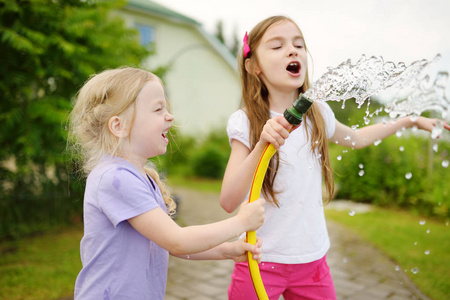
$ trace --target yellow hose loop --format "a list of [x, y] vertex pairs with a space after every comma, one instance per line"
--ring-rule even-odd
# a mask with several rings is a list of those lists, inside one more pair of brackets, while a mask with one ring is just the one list
[[[268, 144], [265, 149], [261, 157], [257, 167], [254, 174], [249, 197], [249, 202], [252, 202], [260, 198], [260, 195], [263, 182], [270, 160], [276, 151], [275, 147], [271, 144]], [[249, 270], [254, 288], [256, 293], [259, 300], [269, 300], [263, 283], [261, 277], [258, 264], [252, 257], [251, 252], [247, 252]], [[246, 235], [246, 239], [248, 243], [255, 245], [256, 243], [256, 231], [249, 231]]]

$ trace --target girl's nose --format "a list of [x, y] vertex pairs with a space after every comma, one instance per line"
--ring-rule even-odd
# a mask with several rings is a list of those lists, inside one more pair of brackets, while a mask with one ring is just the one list
[[298, 49], [293, 45], [291, 45], [289, 49], [289, 55], [288, 55], [289, 57], [294, 56], [298, 56]]
[[166, 121], [171, 122], [174, 120], [173, 114], [172, 116], [170, 113], [167, 113], [166, 117]]

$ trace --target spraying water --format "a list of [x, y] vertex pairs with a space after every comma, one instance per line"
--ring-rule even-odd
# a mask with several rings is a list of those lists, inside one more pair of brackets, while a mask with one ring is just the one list
[[415, 61], [408, 66], [402, 63], [385, 62], [383, 58], [373, 56], [368, 58], [364, 55], [353, 65], [350, 59], [342, 63], [335, 68], [329, 68], [327, 72], [320, 77], [304, 95], [313, 101], [317, 99], [343, 101], [343, 107], [346, 100], [354, 98], [360, 108], [369, 97], [389, 88], [395, 88], [399, 91], [392, 101], [386, 104], [385, 109], [391, 118], [410, 115], [419, 116], [425, 111], [439, 111], [443, 120], [447, 117], [450, 105], [450, 101], [446, 98], [445, 91], [449, 75], [448, 72], [439, 72], [434, 80], [423, 70], [440, 59], [440, 54], [430, 61], [424, 60]]

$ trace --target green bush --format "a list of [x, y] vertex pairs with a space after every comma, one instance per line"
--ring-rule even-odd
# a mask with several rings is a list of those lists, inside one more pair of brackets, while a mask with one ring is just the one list
[[210, 133], [205, 140], [201, 143], [192, 157], [193, 175], [208, 178], [221, 178], [223, 177], [230, 152], [230, 148], [226, 131], [218, 129]]
[[219, 147], [211, 143], [207, 143], [202, 147], [194, 154], [192, 162], [193, 170], [194, 175], [202, 177], [211, 178], [221, 178], [224, 173], [228, 157]]
[[175, 130], [171, 130], [169, 137], [169, 146], [165, 155], [152, 159], [160, 172], [184, 176], [211, 178], [220, 178], [223, 176], [230, 152], [230, 148], [225, 129], [218, 129], [213, 131], [202, 140], [196, 138], [188, 135], [181, 135]]
[[[336, 175], [335, 180], [338, 187], [337, 198], [344, 198], [362, 202], [367, 202], [382, 206], [394, 206], [416, 211], [421, 214], [431, 216], [449, 217], [450, 195], [450, 187], [447, 183], [450, 179], [450, 174], [447, 168], [442, 165], [443, 160], [447, 158], [450, 148], [450, 143], [443, 141], [431, 141], [427, 138], [417, 136], [403, 137], [391, 136], [377, 146], [373, 145], [359, 150], [344, 150], [341, 146], [331, 145], [331, 161]], [[438, 151], [434, 151], [430, 146], [437, 143]], [[340, 156], [341, 160], [336, 159]]]

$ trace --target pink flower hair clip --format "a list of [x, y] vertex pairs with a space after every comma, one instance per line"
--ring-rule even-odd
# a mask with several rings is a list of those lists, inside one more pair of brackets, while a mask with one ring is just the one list
[[244, 58], [247, 58], [248, 53], [250, 52], [250, 48], [248, 44], [248, 36], [246, 31], [243, 41], [244, 44], [243, 49]]

